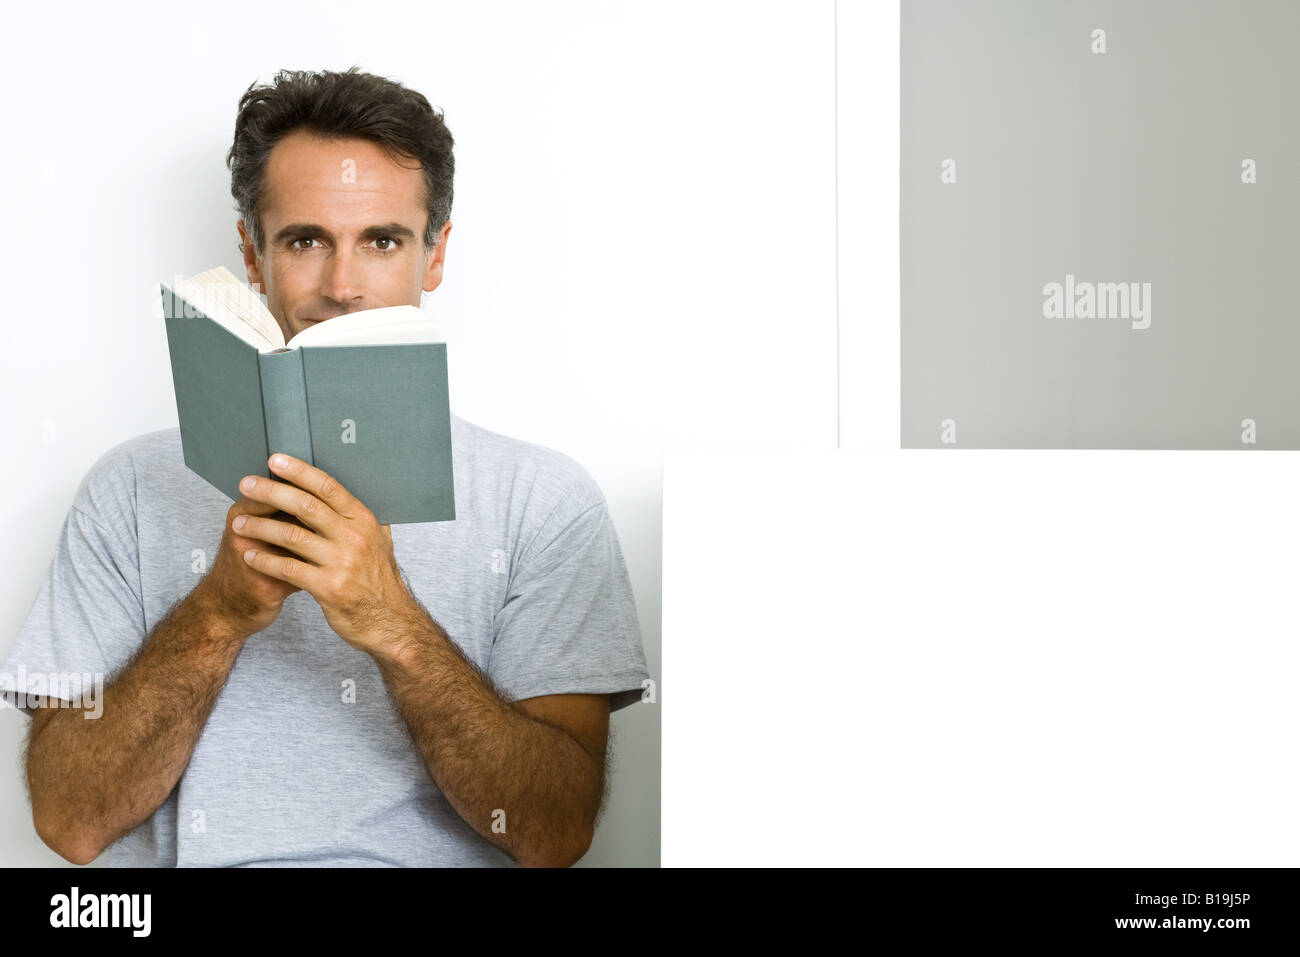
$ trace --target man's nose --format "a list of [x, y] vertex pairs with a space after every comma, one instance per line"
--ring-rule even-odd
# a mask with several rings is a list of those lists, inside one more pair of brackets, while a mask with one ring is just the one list
[[345, 311], [351, 308], [354, 302], [361, 294], [361, 279], [360, 270], [363, 264], [353, 250], [345, 248], [333, 251], [325, 272], [321, 293], [324, 298], [338, 304]]

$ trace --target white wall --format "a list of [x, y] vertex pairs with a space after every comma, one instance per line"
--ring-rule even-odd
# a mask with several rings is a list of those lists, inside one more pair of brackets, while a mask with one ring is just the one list
[[[123, 438], [176, 424], [164, 331], [151, 310], [157, 282], [222, 264], [242, 275], [225, 161], [240, 93], [281, 69], [360, 68], [401, 80], [442, 108], [457, 143], [456, 196], [444, 284], [425, 301], [448, 335], [453, 410], [482, 426], [564, 451], [588, 467], [606, 493], [633, 579], [651, 674], [660, 677], [661, 448], [667, 443], [824, 445], [835, 438], [833, 6], [792, 2], [448, 3], [419, 0], [363, 9], [352, 3], [260, 4], [236, 16], [165, 4], [117, 4], [65, 16], [29, 5], [6, 15], [15, 57], [3, 66], [8, 142], [0, 154], [8, 226], [0, 235], [8, 282], [0, 372], [13, 452], [0, 484], [7, 547], [0, 556], [0, 651], [10, 645], [45, 574], [63, 516], [85, 469]], [[660, 710], [673, 707], [671, 679], [655, 705], [638, 704], [613, 717], [618, 756], [607, 815], [584, 864], [659, 863]], [[61, 864], [33, 832], [17, 760], [26, 718], [0, 710], [0, 864]], [[53, 420], [56, 441], [42, 442], [43, 423]]]

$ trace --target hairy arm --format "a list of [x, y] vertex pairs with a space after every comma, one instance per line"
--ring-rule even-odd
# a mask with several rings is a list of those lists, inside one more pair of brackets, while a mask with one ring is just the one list
[[373, 656], [434, 781], [458, 813], [480, 834], [524, 866], [571, 866], [589, 849], [603, 798], [609, 707], [608, 695], [556, 695], [508, 703], [499, 696], [489, 680], [463, 655], [433, 618], [420, 608], [420, 614], [399, 619], [400, 639], [387, 644], [390, 650]]
[[26, 773], [36, 832], [49, 847], [74, 864], [90, 864], [104, 848], [142, 823], [167, 799], [187, 765], [205, 722], [248, 635], [231, 627], [209, 601], [202, 584], [181, 601], [159, 622], [134, 660], [104, 689], [102, 714], [89, 720], [81, 709], [43, 708], [33, 714], [26, 751]]

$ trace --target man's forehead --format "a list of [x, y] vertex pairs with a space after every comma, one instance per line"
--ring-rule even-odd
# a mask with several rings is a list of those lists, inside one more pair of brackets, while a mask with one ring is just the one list
[[353, 216], [403, 222], [422, 211], [423, 173], [417, 161], [407, 160], [405, 166], [397, 164], [374, 142], [358, 139], [330, 139], [294, 131], [275, 145], [269, 158], [266, 173], [265, 212], [276, 219], [326, 223], [327, 219], [350, 220]]

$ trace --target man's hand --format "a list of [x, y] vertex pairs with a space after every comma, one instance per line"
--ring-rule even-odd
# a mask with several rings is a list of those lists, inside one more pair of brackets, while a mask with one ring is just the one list
[[[266, 548], [265, 544], [236, 533], [234, 524], [242, 518], [256, 516], [262, 520], [276, 512], [276, 507], [242, 497], [228, 510], [218, 553], [209, 572], [196, 589], [215, 614], [242, 632], [251, 635], [269, 626], [279, 615], [284, 600], [291, 594], [300, 590], [298, 586], [260, 573], [243, 558], [249, 548]], [[289, 554], [275, 548], [275, 555]]]
[[281, 482], [258, 476], [246, 476], [239, 486], [245, 497], [265, 505], [268, 513], [279, 509], [300, 520], [302, 526], [260, 515], [246, 514], [236, 529], [241, 535], [283, 548], [288, 555], [261, 547], [244, 551], [244, 558], [256, 572], [308, 592], [317, 600], [331, 628], [349, 645], [373, 655], [395, 654], [407, 630], [401, 623], [424, 614], [402, 580], [395, 558], [390, 526], [378, 524], [372, 512], [329, 474], [292, 456], [275, 454], [268, 461], [270, 470], [287, 481]]

